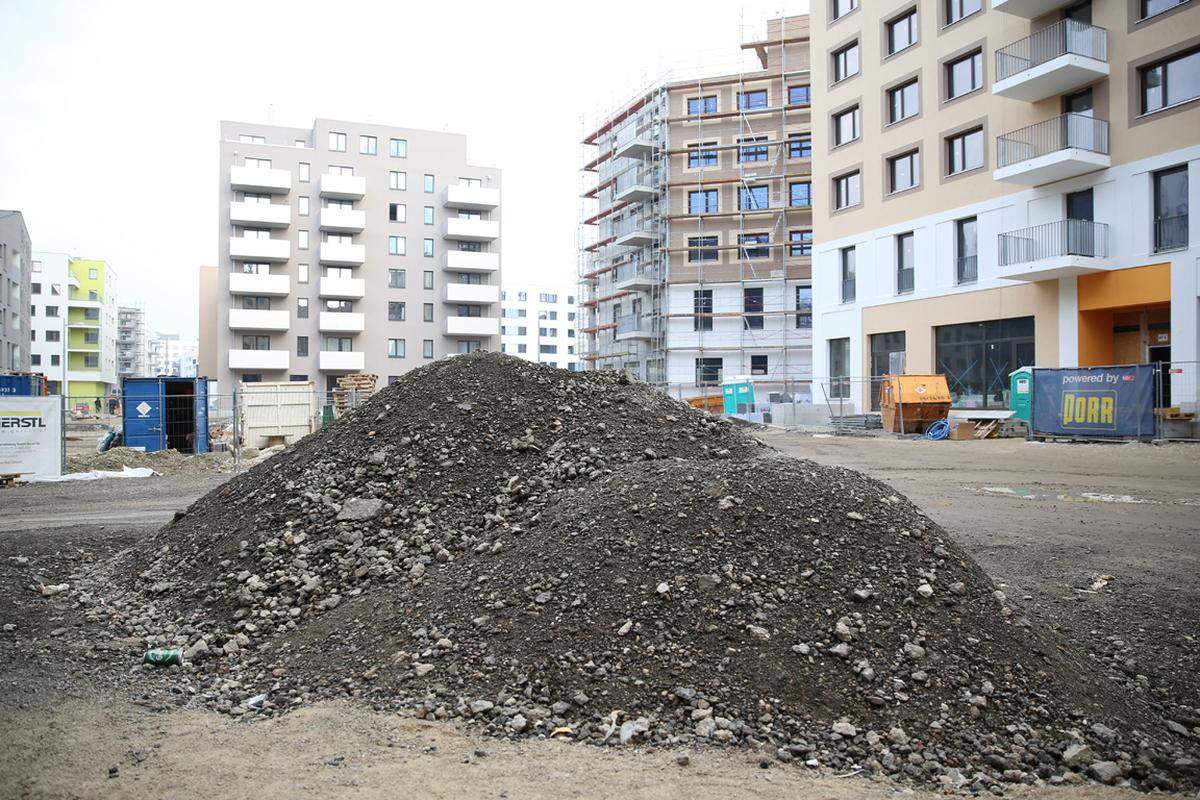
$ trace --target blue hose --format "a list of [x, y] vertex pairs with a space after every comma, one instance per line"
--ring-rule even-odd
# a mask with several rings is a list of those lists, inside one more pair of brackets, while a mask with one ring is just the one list
[[942, 419], [936, 421], [930, 425], [925, 434], [925, 438], [931, 440], [943, 440], [948, 437], [950, 430], [948, 420]]

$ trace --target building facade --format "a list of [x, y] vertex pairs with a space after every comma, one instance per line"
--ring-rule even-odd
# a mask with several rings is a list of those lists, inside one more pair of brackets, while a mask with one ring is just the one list
[[1175, 361], [1158, 402], [1195, 407], [1199, 233], [1187, 210], [1200, 196], [1200, 4], [1167, 0], [971, 0], [877, 3], [823, 0], [813, 4], [813, 25], [823, 40], [813, 64], [815, 173], [814, 364], [816, 401], [827, 395], [865, 411], [878, 403], [875, 378], [902, 364], [909, 373], [945, 373], [956, 408], [1008, 408], [1009, 373], [1019, 366], [1063, 367]]
[[367, 372], [386, 380], [443, 355], [499, 347], [500, 171], [468, 163], [465, 136], [364, 123], [319, 119], [308, 129], [234, 122], [221, 123], [216, 337], [217, 379], [223, 388], [240, 381], [312, 380], [324, 389], [334, 388], [338, 375]]
[[577, 306], [574, 287], [563, 286], [505, 285], [501, 293], [501, 351], [534, 362], [571, 371], [579, 370]]
[[144, 308], [133, 306], [119, 306], [118, 311], [117, 368], [118, 378], [149, 376], [155, 374], [150, 368], [150, 336], [146, 322], [146, 313]]
[[199, 346], [198, 341], [182, 339], [178, 333], [155, 333], [150, 337], [149, 360], [151, 374], [185, 377], [191, 377], [197, 374]]
[[30, 313], [32, 246], [28, 230], [21, 211], [0, 210], [0, 372], [30, 372], [30, 347], [31, 325]]
[[587, 369], [620, 369], [684, 398], [718, 393], [722, 378], [745, 374], [764, 386], [804, 392], [811, 374], [811, 290], [812, 206], [808, 16], [769, 20], [765, 34], [742, 45], [755, 58], [752, 66], [734, 73], [674, 79], [653, 85], [607, 115], [585, 137], [584, 200], [579, 267], [582, 361]]
[[31, 335], [30, 352], [31, 370], [42, 373], [47, 378], [50, 394], [61, 394], [66, 357], [65, 322], [68, 310], [67, 299], [69, 255], [59, 253], [34, 252], [32, 256], [31, 307]]

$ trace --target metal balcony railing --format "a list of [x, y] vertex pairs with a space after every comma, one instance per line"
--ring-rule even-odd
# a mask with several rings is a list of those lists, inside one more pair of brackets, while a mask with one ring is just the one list
[[647, 170], [631, 169], [617, 175], [613, 187], [614, 196], [633, 186], [641, 185], [656, 189], [659, 183], [657, 175], [654, 170]]
[[653, 235], [657, 235], [659, 231], [656, 224], [653, 220], [641, 218], [628, 218], [617, 221], [617, 223], [611, 225], [611, 236], [616, 237], [620, 237], [630, 233], [643, 232]]
[[1058, 57], [1068, 54], [1083, 56], [1107, 63], [1107, 33], [1105, 29], [1070, 19], [1065, 19], [996, 51], [996, 80], [1004, 80]]
[[904, 294], [912, 292], [915, 284], [915, 269], [911, 267], [907, 268], [899, 268], [897, 274], [897, 293]]
[[959, 256], [956, 261], [956, 282], [959, 284], [971, 283], [976, 281], [978, 277], [978, 258], [975, 254], [974, 255]]
[[1165, 216], [1159, 217], [1154, 220], [1154, 237], [1155, 251], [1160, 252], [1188, 248], [1188, 214]]
[[1106, 258], [1108, 254], [1108, 229], [1105, 224], [1084, 220], [1067, 219], [1035, 226], [999, 235], [999, 266], [1004, 267], [1055, 257], [1072, 256]]
[[842, 279], [841, 298], [843, 303], [855, 302], [856, 296], [856, 278]]
[[640, 260], [635, 260], [630, 262], [621, 264], [616, 267], [613, 272], [613, 283], [617, 283], [637, 277], [645, 277], [653, 279], [654, 275], [653, 263]]
[[997, 137], [997, 164], [1001, 168], [1070, 148], [1077, 148], [1105, 155], [1109, 155], [1109, 126], [1107, 120], [1071, 113], [1058, 116]]
[[650, 330], [650, 320], [639, 313], [631, 313], [616, 317], [616, 333], [619, 334]]

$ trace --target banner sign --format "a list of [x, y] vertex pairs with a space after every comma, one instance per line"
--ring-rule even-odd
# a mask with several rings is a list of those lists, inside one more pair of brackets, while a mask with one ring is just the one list
[[1035, 434], [1111, 438], [1154, 438], [1156, 431], [1154, 409], [1155, 385], [1155, 369], [1153, 365], [1050, 369], [1040, 368], [1034, 369], [1033, 388], [1032, 429]]
[[62, 449], [62, 398], [55, 396], [28, 397], [24, 396], [0, 396], [0, 475], [25, 475], [41, 477], [55, 477], [61, 475]]

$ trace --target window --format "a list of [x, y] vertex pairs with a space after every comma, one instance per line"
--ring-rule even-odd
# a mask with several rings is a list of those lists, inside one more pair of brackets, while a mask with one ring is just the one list
[[481, 350], [481, 343], [477, 340], [457, 340], [456, 342], [458, 354], [467, 354]]
[[429, 290], [434, 289], [434, 272], [428, 270], [423, 272], [423, 283], [424, 289]]
[[389, 171], [389, 189], [403, 191], [407, 189], [407, 177], [406, 172], [400, 171]]
[[801, 329], [812, 329], [812, 290], [810, 285], [797, 285], [795, 288], [795, 307], [797, 312], [795, 322], [795, 327]]
[[852, 246], [843, 248], [839, 252], [841, 287], [841, 303], [850, 303], [855, 301], [856, 297], [856, 248]]
[[558, 329], [551, 327], [539, 327], [538, 332], [539, 336], [554, 338], [558, 336]]
[[300, 162], [298, 165], [298, 180], [301, 182], [310, 182], [310, 170], [311, 172], [310, 164], [306, 162]]
[[722, 357], [703, 357], [695, 359], [696, 385], [701, 386], [712, 386], [719, 385], [722, 379], [723, 361]]
[[434, 322], [434, 305], [431, 303], [425, 303], [423, 306], [423, 322]]
[[303, 216], [308, 216], [310, 212], [310, 198], [306, 196], [298, 196], [298, 215]]
[[904, 191], [919, 186], [920, 182], [920, 156], [919, 151], [911, 151], [888, 159], [889, 189], [892, 193]]
[[298, 275], [297, 279], [298, 283], [305, 284], [309, 282], [309, 264], [298, 264]]
[[238, 139], [239, 143], [260, 144], [265, 144], [266, 142], [265, 137], [257, 135], [239, 134]]
[[434, 225], [434, 207], [428, 206], [423, 206], [423, 224], [428, 225]]
[[553, 293], [539, 293], [539, 302], [553, 304], [558, 302], [557, 294]]
[[789, 207], [811, 207], [812, 203], [811, 183], [807, 181], [795, 182], [789, 184]]
[[859, 0], [832, 0], [832, 19], [836, 20], [849, 13], [853, 10], [857, 8], [859, 4]]
[[856, 105], [834, 115], [834, 138], [835, 146], [839, 146], [858, 139], [860, 135], [860, 108]]
[[765, 109], [768, 105], [768, 93], [766, 89], [738, 92], [737, 99], [738, 109], [745, 110]]
[[557, 311], [553, 310], [543, 310], [538, 313], [538, 319], [549, 320], [557, 320]]
[[330, 165], [327, 169], [329, 174], [334, 175], [351, 176], [355, 175], [353, 166], [337, 165]]
[[30, 356], [30, 362], [32, 366], [41, 366], [41, 354], [31, 353]]
[[973, 130], [947, 137], [948, 159], [948, 174], [952, 175], [978, 168], [983, 166], [983, 151], [984, 147], [983, 132], [981, 127]]
[[423, 257], [434, 257], [434, 240], [430, 238], [425, 238], [423, 241]]
[[303, 250], [307, 250], [309, 247], [309, 231], [305, 230], [298, 230], [298, 249]]
[[788, 135], [788, 158], [794, 159], [799, 158], [812, 158], [812, 141], [811, 136], [807, 134], [794, 133]]
[[1154, 244], [1156, 252], [1187, 248], [1189, 240], [1188, 233], [1189, 211], [1187, 165], [1183, 165], [1155, 173], [1153, 177], [1154, 207]]
[[539, 347], [539, 353], [544, 354], [557, 354], [558, 350], [557, 345], [547, 344], [540, 344]]
[[270, 298], [265, 296], [242, 296], [242, 309], [263, 310], [270, 310]]
[[750, 355], [751, 369], [751, 375], [768, 375], [768, 355]]
[[519, 354], [523, 354], [527, 352], [527, 345], [523, 343], [517, 345], [517, 351]]
[[934, 327], [935, 363], [933, 371], [945, 374], [950, 388], [952, 405], [956, 408], [1010, 408], [1009, 373], [1020, 367], [1033, 365], [1035, 352], [1034, 338], [1035, 328], [1033, 316]]
[[406, 288], [406, 270], [402, 269], [390, 268], [388, 271], [388, 288]]
[[739, 188], [739, 210], [762, 210], [770, 207], [769, 186], [765, 185], [758, 185]]
[[1141, 19], [1145, 19], [1165, 12], [1166, 11], [1189, 2], [1189, 0], [1141, 0], [1140, 5]]
[[430, 174], [423, 174], [423, 191], [426, 193], [433, 193], [435, 190], [435, 182], [434, 175]]
[[971, 217], [955, 221], [956, 237], [956, 284], [973, 283], [977, 278], [977, 221], [975, 217]]
[[882, 376], [896, 372], [892, 365], [893, 355], [905, 356], [906, 350], [906, 334], [903, 330], [884, 333], [873, 334], [869, 337], [870, 347], [870, 385], [871, 407], [872, 411], [878, 411], [880, 407], [880, 389], [882, 382]]
[[978, 12], [982, 10], [982, 0], [943, 0], [946, 4], [946, 24], [949, 25]]
[[307, 357], [309, 354], [309, 338], [306, 336], [298, 336], [296, 340], [296, 353], [298, 357]]
[[835, 209], [843, 209], [861, 204], [861, 175], [858, 170], [838, 177], [834, 179], [834, 191]]
[[690, 214], [698, 214], [716, 212], [718, 209], [718, 190], [714, 189], [706, 190], [690, 191], [688, 194], [688, 206]]
[[[748, 247], [742, 246], [740, 249], [740, 257], [744, 259], [762, 258], [766, 258], [770, 256], [770, 249], [767, 247]], [[739, 245], [756, 244], [769, 244], [770, 239], [768, 233], [753, 233], [749, 234], [740, 234], [738, 237]]]
[[833, 399], [847, 399], [850, 395], [849, 367], [850, 363], [850, 342], [849, 338], [828, 339], [830, 386], [829, 396]]
[[352, 338], [348, 336], [337, 337], [333, 336], [326, 336], [324, 342], [324, 351], [329, 352], [351, 352], [353, 349]]
[[914, 260], [915, 256], [914, 233], [909, 232], [900, 234], [895, 237], [896, 257], [896, 294], [907, 294], [913, 292], [915, 275]]
[[389, 156], [395, 158], [403, 158], [407, 157], [407, 139], [402, 139], [392, 138], [389, 142]]
[[743, 290], [743, 320], [744, 328], [748, 330], [761, 330], [764, 325], [764, 319], [762, 313], [764, 309], [764, 291], [762, 287], [748, 287]]
[[401, 203], [389, 203], [389, 221], [396, 222], [406, 222], [406, 205]]
[[983, 63], [981, 50], [967, 55], [945, 64], [947, 87], [947, 99], [954, 99], [980, 88], [983, 80]]
[[889, 55], [899, 52], [916, 43], [918, 39], [917, 13], [915, 8], [886, 23], [887, 35], [887, 50]]
[[693, 290], [693, 330], [698, 331], [713, 331], [713, 319], [711, 315], [713, 310], [713, 300], [711, 288], [701, 290]]
[[388, 251], [390, 255], [406, 255], [406, 237], [402, 236], [388, 236]]
[[270, 341], [268, 336], [262, 335], [242, 335], [242, 349], [247, 350], [270, 350]]
[[429, 359], [433, 359], [433, 340], [423, 340], [422, 348], [423, 352], [423, 358]]
[[309, 316], [309, 298], [297, 298], [297, 319], [307, 319]]
[[859, 73], [859, 46], [857, 40], [855, 42], [834, 52], [832, 56], [834, 84]]
[[259, 169], [270, 169], [272, 163], [270, 159], [257, 158], [251, 157], [244, 157], [243, 162], [244, 166]]
[[1188, 53], [1177, 55], [1141, 70], [1142, 113], [1148, 113], [1193, 100], [1200, 97], [1200, 50], [1194, 50]]
[[788, 86], [788, 105], [808, 105], [811, 101], [810, 86], [805, 85], [801, 86]]
[[352, 311], [352, 301], [345, 299], [328, 299], [324, 301], [325, 305], [325, 310], [330, 312], [347, 313]]
[[359, 153], [365, 155], [377, 155], [377, 138], [374, 136], [360, 135], [359, 140]]
[[329, 150], [339, 152], [346, 152], [346, 146], [347, 138], [345, 133], [331, 132], [330, 131], [328, 140], [329, 144]]
[[[98, 270], [95, 268], [89, 268], [88, 272], [88, 276], [90, 280], [98, 280]], [[262, 238], [268, 238], [267, 236]]]
[[796, 257], [811, 256], [813, 238], [813, 234], [811, 230], [794, 230], [789, 232], [789, 247], [788, 252], [789, 256]]
[[688, 98], [687, 103], [687, 115], [693, 115], [709, 114], [717, 112], [717, 95], [711, 95], [702, 97]]
[[718, 259], [719, 255], [717, 248], [718, 244], [718, 236], [712, 236], [688, 237], [688, 262], [709, 261], [714, 261]]
[[406, 302], [388, 301], [388, 317], [389, 321], [406, 321]]
[[388, 338], [388, 358], [404, 358], [406, 355], [405, 339]]
[[888, 102], [888, 122], [892, 124], [914, 116], [919, 112], [919, 82], [915, 79], [900, 86], [887, 90]]
[[[44, 335], [45, 341], [48, 342], [61, 342], [61, 332], [56, 330], [47, 330]], [[51, 315], [46, 316], [57, 316], [57, 314]], [[52, 361], [52, 365], [56, 363]]]
[[712, 167], [718, 165], [718, 154], [716, 150], [703, 148], [716, 147], [717, 142], [706, 142], [689, 146], [688, 153], [688, 167], [693, 168]]
[[[768, 148], [765, 142], [767, 142], [769, 137], [765, 136], [757, 137], [744, 137], [739, 140], [740, 146], [738, 150], [738, 158], [739, 162], [755, 162], [766, 161], [768, 158]], [[760, 142], [764, 144], [756, 144]]]

